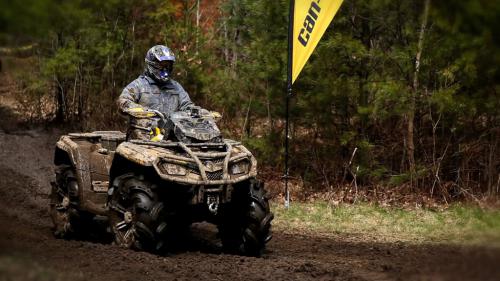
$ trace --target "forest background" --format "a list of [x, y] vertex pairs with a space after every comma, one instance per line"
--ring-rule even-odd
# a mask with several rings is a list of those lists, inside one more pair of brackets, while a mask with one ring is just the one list
[[[296, 83], [291, 109], [291, 158], [292, 192], [295, 198], [313, 198], [321, 194], [340, 200], [370, 199], [405, 200], [409, 197], [449, 202], [455, 200], [498, 199], [500, 186], [500, 69], [500, 3], [496, 0], [437, 1], [423, 0], [346, 0]], [[185, 87], [196, 104], [222, 113], [224, 117], [219, 125], [226, 137], [241, 140], [255, 153], [261, 167], [261, 174], [277, 195], [283, 189], [280, 177], [283, 172], [288, 1], [244, 0], [109, 0], [34, 0], [14, 1], [0, 0], [0, 58], [4, 72], [8, 70], [16, 86], [17, 111], [27, 124], [67, 126], [75, 130], [97, 130], [126, 129], [126, 120], [118, 114], [115, 101], [122, 89], [142, 72], [145, 52], [154, 44], [166, 44], [176, 52], [175, 78]]]

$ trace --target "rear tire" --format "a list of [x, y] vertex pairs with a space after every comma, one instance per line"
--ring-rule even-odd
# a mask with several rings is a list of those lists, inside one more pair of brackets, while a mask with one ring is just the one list
[[49, 204], [50, 208], [49, 212], [53, 223], [53, 233], [55, 237], [68, 239], [82, 234], [81, 232], [84, 230], [83, 223], [81, 218], [82, 214], [77, 208], [78, 194], [78, 185], [73, 166], [65, 165], [61, 165], [56, 168], [56, 180], [52, 185]]
[[262, 255], [264, 249], [267, 242], [272, 238], [271, 231], [271, 222], [274, 217], [270, 210], [267, 196], [262, 183], [253, 179], [234, 187], [234, 192], [232, 202], [225, 206], [221, 211], [221, 221], [219, 225], [219, 233], [225, 251], [236, 254], [258, 257]]
[[143, 176], [131, 174], [125, 174], [115, 179], [112, 192], [109, 199], [111, 231], [114, 235], [116, 244], [122, 247], [153, 252], [157, 252], [161, 250], [165, 247], [165, 240], [164, 238], [167, 227], [165, 218], [166, 214], [164, 204], [158, 200], [158, 196], [155, 192], [155, 185], [145, 180]]

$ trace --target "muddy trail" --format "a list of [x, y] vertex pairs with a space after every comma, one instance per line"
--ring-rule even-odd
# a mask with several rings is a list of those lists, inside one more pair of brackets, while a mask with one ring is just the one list
[[11, 121], [15, 119], [16, 114], [2, 101], [0, 107], [0, 280], [211, 280], [500, 280], [500, 251], [493, 249], [444, 245], [414, 245], [402, 243], [380, 243], [361, 235], [335, 234], [328, 238], [302, 235], [291, 230], [274, 230], [274, 237], [262, 259], [223, 254], [213, 226], [200, 224], [192, 227], [192, 238], [176, 252], [162, 256], [122, 249], [110, 244], [103, 244], [89, 241], [59, 240], [52, 236], [50, 219], [48, 215], [48, 203], [49, 183], [53, 176], [52, 153], [55, 142], [62, 131], [54, 129], [29, 129], [16, 130]]

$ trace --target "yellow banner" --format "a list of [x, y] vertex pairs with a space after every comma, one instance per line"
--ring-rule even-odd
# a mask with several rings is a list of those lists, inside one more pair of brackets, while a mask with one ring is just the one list
[[303, 68], [315, 48], [344, 0], [295, 0], [294, 12], [293, 47], [293, 54], [292, 59], [293, 63], [292, 70], [292, 83], [294, 82]]

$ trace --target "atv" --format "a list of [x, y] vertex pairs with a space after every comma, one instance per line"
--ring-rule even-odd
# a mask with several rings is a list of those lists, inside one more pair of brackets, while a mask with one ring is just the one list
[[143, 140], [129, 140], [124, 133], [117, 131], [97, 131], [89, 133], [74, 133], [62, 136], [56, 144], [54, 163], [55, 167], [55, 179], [50, 197], [50, 212], [54, 226], [53, 231], [56, 237], [65, 238], [76, 237], [102, 226], [103, 233], [108, 235], [119, 246], [158, 253], [167, 251], [175, 237], [184, 237], [189, 230], [192, 223], [205, 221], [216, 225], [223, 249], [230, 253], [252, 256], [260, 256], [271, 237], [271, 222], [273, 218], [263, 183], [257, 179], [257, 160], [240, 142], [222, 138], [213, 116], [206, 110], [194, 107], [186, 111], [175, 112], [166, 118], [158, 111], [149, 111], [141, 113], [129, 113], [135, 118], [149, 118], [153, 115], [165, 139], [159, 141]]

